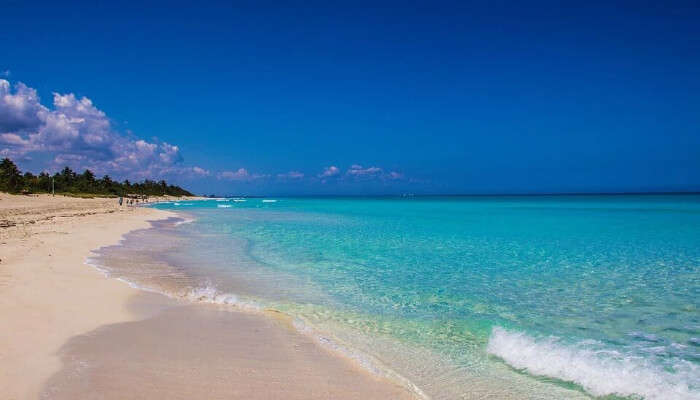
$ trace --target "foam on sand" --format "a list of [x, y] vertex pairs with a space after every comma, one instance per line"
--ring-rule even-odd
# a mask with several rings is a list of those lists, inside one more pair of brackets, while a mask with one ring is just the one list
[[677, 360], [673, 366], [674, 373], [654, 364], [649, 359], [602, 348], [599, 342], [587, 341], [572, 345], [565, 344], [555, 337], [549, 337], [538, 339], [521, 332], [508, 331], [500, 327], [494, 327], [488, 343], [487, 352], [499, 357], [512, 367], [523, 370], [528, 373], [576, 383], [595, 396], [613, 395], [639, 397], [650, 400], [655, 399], [700, 399], [700, 387], [696, 387], [700, 379], [700, 367], [684, 360]]

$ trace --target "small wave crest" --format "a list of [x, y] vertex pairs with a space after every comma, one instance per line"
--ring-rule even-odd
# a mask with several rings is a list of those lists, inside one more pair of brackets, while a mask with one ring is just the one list
[[646, 399], [676, 399], [681, 400], [700, 399], [700, 387], [693, 387], [693, 382], [700, 382], [700, 368], [688, 361], [676, 360], [671, 372], [648, 359], [602, 348], [599, 342], [587, 341], [572, 345], [563, 344], [556, 336], [538, 339], [519, 332], [511, 332], [499, 327], [494, 327], [487, 346], [488, 352], [502, 359], [511, 366], [534, 375], [545, 376], [575, 383], [581, 386], [588, 392], [596, 396], [613, 395], [639, 397]]
[[206, 286], [191, 289], [184, 297], [191, 301], [223, 305], [232, 306], [242, 310], [253, 311], [261, 311], [262, 307], [254, 302], [242, 300], [236, 295], [231, 293], [223, 293], [219, 291], [211, 284], [207, 284]]
[[228, 204], [217, 204], [217, 207], [220, 208], [229, 208], [232, 206]]
[[174, 226], [177, 226], [194, 222], [196, 220], [191, 218], [185, 218], [187, 219], [182, 219], [174, 223]]

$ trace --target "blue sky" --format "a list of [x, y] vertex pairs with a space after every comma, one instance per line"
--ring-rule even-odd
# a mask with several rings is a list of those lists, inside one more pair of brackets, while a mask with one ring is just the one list
[[241, 2], [154, 2], [94, 3], [3, 1], [0, 17], [0, 78], [6, 82], [0, 107], [0, 152], [17, 160], [21, 167], [36, 170], [64, 164], [137, 179], [147, 174], [179, 182], [199, 193], [260, 194], [509, 193], [700, 190], [700, 7], [694, 3], [588, 2], [561, 7], [560, 2], [316, 2], [281, 3]]

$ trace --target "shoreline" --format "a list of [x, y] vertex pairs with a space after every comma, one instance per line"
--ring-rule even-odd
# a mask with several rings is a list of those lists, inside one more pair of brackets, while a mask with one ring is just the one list
[[[266, 370], [261, 379], [239, 374], [239, 384], [250, 388], [248, 398], [264, 398], [275, 391], [275, 384], [283, 384], [285, 392], [291, 388], [291, 398], [324, 398], [332, 392], [334, 398], [366, 398], [368, 394], [383, 398], [412, 398], [405, 389], [360, 370], [358, 366], [294, 331], [290, 324], [265, 313], [251, 318], [242, 311], [227, 311], [224, 317], [208, 307], [195, 306], [194, 311], [159, 294], [149, 293], [109, 277], [87, 263], [94, 249], [119, 243], [126, 233], [152, 226], [148, 221], [165, 219], [177, 214], [148, 207], [118, 207], [113, 199], [81, 199], [44, 196], [16, 196], [0, 194], [0, 220], [14, 219], [18, 223], [0, 231], [0, 246], [4, 249], [0, 266], [0, 313], [6, 328], [0, 334], [0, 384], [4, 391], [2, 399], [52, 398], [69, 398], [90, 393], [101, 398], [119, 398], [128, 394], [123, 391], [128, 385], [113, 387], [99, 384], [97, 377], [106, 370], [93, 368], [79, 371], [83, 379], [91, 373], [93, 386], [87, 387], [74, 380], [76, 366], [70, 363], [77, 358], [97, 357], [102, 365], [109, 364], [106, 375], [117, 375], [115, 382], [128, 383], [130, 379], [141, 379], [120, 368], [139, 366], [145, 371], [168, 370], [170, 353], [164, 355], [150, 350], [154, 343], [120, 363], [105, 363], [116, 354], [100, 354], [101, 349], [111, 348], [122, 337], [143, 338], [165, 328], [172, 340], [159, 336], [155, 344], [177, 350], [186, 349], [192, 340], [206, 337], [211, 345], [200, 346], [197, 350], [214, 358], [228, 351], [231, 358], [217, 364], [222, 370], [195, 362], [203, 355], [176, 360], [181, 369], [177, 374], [163, 373], [153, 377], [170, 387], [136, 387], [134, 395], [158, 395], [164, 392], [180, 393], [172, 388], [196, 387], [203, 384], [211, 389], [212, 376], [223, 398], [230, 394], [230, 385], [220, 383], [221, 372], [250, 372], [250, 360], [240, 359], [241, 354], [256, 356], [269, 361], [253, 368], [254, 375]], [[71, 354], [72, 343], [98, 338], [98, 345]], [[193, 336], [183, 316], [200, 319], [198, 336]], [[214, 328], [221, 323], [232, 324], [237, 327], [233, 335], [223, 335]], [[303, 376], [286, 376], [302, 365]], [[236, 336], [246, 345], [232, 346], [231, 336]], [[139, 358], [144, 351], [152, 356], [147, 362]], [[118, 336], [102, 335], [112, 330], [120, 330]], [[246, 328], [251, 328], [256, 334], [246, 336]]]
[[[204, 287], [192, 287], [187, 291], [177, 290], [171, 291], [162, 286], [162, 277], [156, 279], [157, 283], [143, 283], [122, 269], [119, 261], [100, 253], [100, 249], [94, 249], [95, 257], [90, 257], [85, 263], [106, 276], [122, 282], [140, 291], [164, 297], [171, 301], [181, 305], [214, 308], [234, 313], [241, 313], [255, 317], [262, 317], [279, 321], [284, 328], [309, 339], [318, 347], [358, 368], [363, 374], [367, 374], [374, 378], [402, 388], [408, 392], [414, 400], [427, 400], [431, 398], [409, 379], [403, 376], [375, 355], [362, 351], [336, 336], [331, 332], [319, 330], [308, 321], [283, 310], [259, 303], [255, 300], [248, 301], [242, 300], [238, 293], [232, 292], [221, 293], [211, 286]], [[195, 217], [185, 212], [176, 210], [167, 210], [172, 214], [165, 218], [150, 222], [151, 226], [144, 231], [163, 229], [163, 225], [174, 227], [195, 221]], [[158, 266], [158, 271], [149, 270], [144, 276], [166, 274], [170, 266], [166, 263]], [[133, 250], [125, 250], [125, 245], [121, 243], [116, 246], [116, 253], [133, 254]], [[128, 235], [136, 232], [130, 232], [124, 235], [123, 241], [134, 241]], [[106, 258], [106, 264], [102, 264], [97, 260]], [[136, 263], [128, 262], [138, 268]], [[146, 266], [153, 260], [148, 260]]]
[[4, 327], [0, 335], [0, 384], [7, 399], [38, 398], [44, 381], [61, 368], [61, 362], [56, 352], [65, 341], [105, 324], [131, 320], [136, 316], [125, 306], [136, 291], [120, 282], [107, 278], [85, 265], [84, 261], [93, 249], [104, 245], [118, 243], [126, 232], [150, 226], [147, 220], [167, 216], [168, 212], [138, 207], [119, 207], [115, 199], [82, 199], [45, 195], [28, 197], [2, 194], [0, 198], [0, 219], [15, 223], [0, 232], [0, 246], [3, 250], [0, 265], [0, 311]]

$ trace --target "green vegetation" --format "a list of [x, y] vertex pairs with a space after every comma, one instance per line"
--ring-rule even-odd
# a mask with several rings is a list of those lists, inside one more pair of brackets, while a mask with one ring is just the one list
[[156, 196], [160, 195], [181, 196], [193, 196], [190, 192], [178, 186], [168, 184], [163, 180], [158, 182], [147, 179], [139, 183], [132, 183], [127, 180], [123, 182], [114, 181], [107, 175], [98, 180], [90, 170], [85, 170], [82, 174], [78, 174], [67, 167], [52, 176], [45, 172], [35, 175], [30, 172], [22, 173], [9, 158], [4, 158], [0, 163], [0, 191], [15, 193], [52, 193], [52, 179], [56, 193], [85, 197], [92, 195], [103, 196], [121, 196], [129, 194], [136, 194]]

